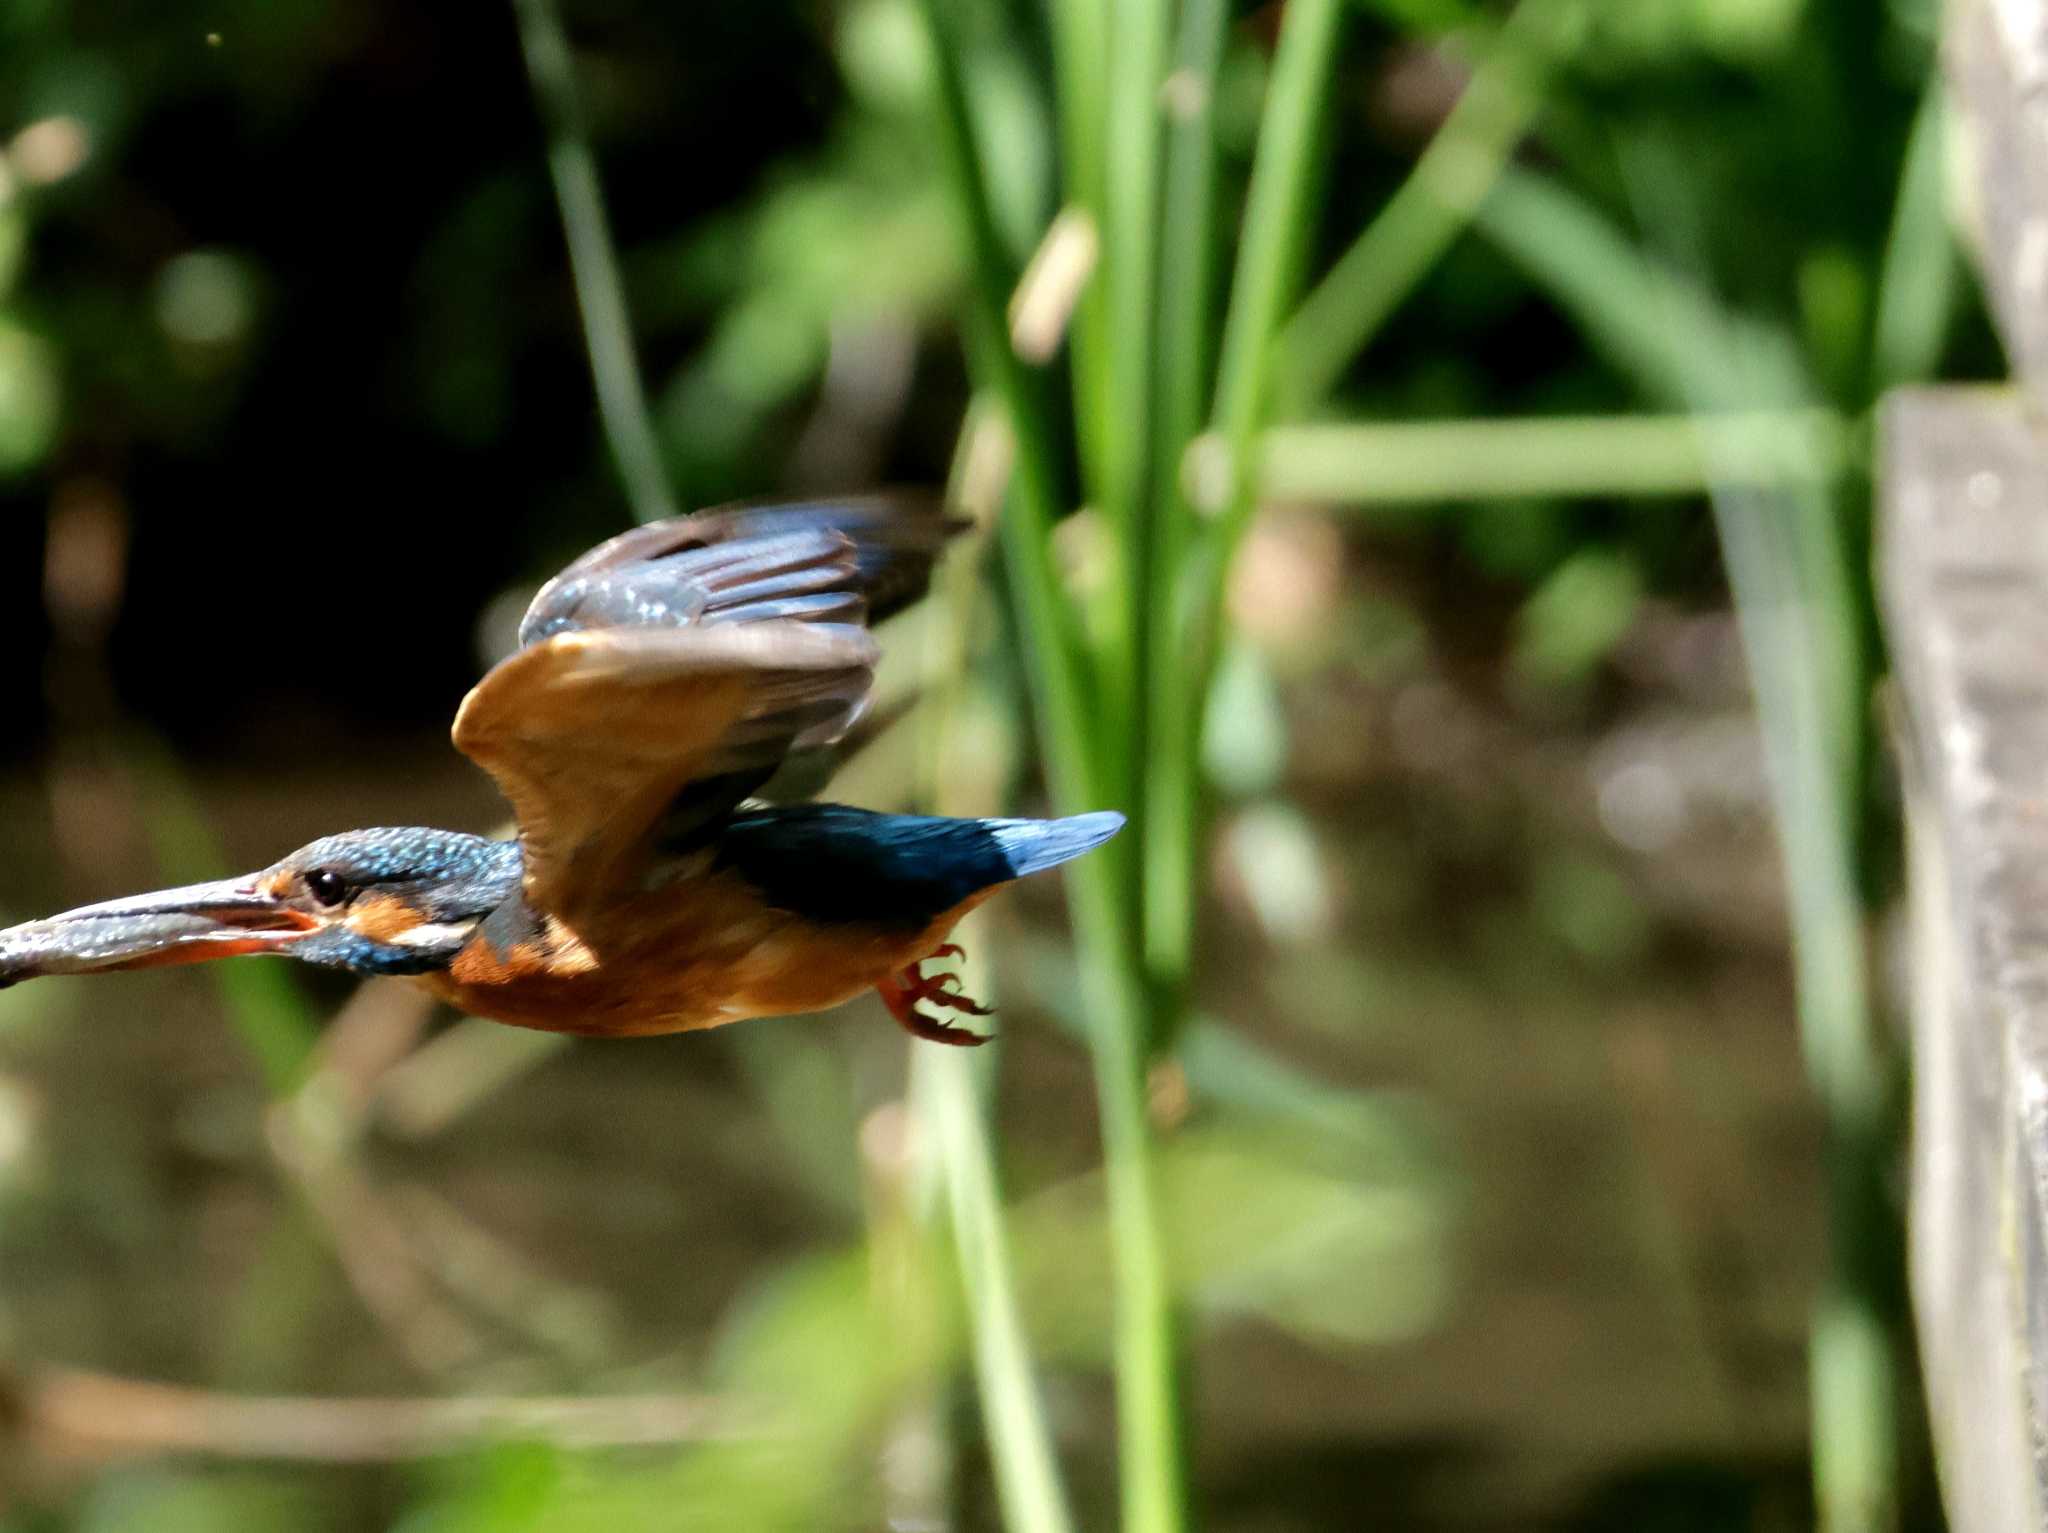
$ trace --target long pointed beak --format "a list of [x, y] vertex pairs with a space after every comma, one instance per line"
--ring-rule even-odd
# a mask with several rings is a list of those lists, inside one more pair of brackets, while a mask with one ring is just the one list
[[183, 964], [227, 956], [278, 951], [318, 927], [317, 921], [262, 892], [254, 875], [112, 900], [0, 931], [0, 987], [38, 976]]

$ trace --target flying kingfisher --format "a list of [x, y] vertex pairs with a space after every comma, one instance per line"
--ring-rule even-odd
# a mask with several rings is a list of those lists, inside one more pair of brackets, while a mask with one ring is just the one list
[[959, 955], [947, 938], [958, 919], [1004, 884], [1068, 861], [1116, 834], [1123, 817], [1107, 811], [1054, 820], [933, 818], [756, 798], [780, 769], [830, 751], [866, 708], [878, 649], [866, 627], [920, 597], [943, 544], [964, 525], [933, 510], [889, 498], [709, 510], [635, 528], [585, 553], [540, 590], [522, 618], [518, 648], [471, 689], [454, 719], [453, 743], [492, 775], [516, 812], [518, 836], [508, 842], [431, 828], [374, 828], [325, 837], [246, 877], [118, 899], [0, 931], [0, 985], [48, 974], [143, 968], [245, 954], [280, 954], [365, 975], [406, 975], [466, 1012], [529, 1028], [603, 1036], [663, 1033], [832, 1007], [872, 988], [913, 1036], [949, 1044], [979, 1044], [985, 1036], [934, 1011], [986, 1015], [949, 974], [925, 975], [924, 961]]

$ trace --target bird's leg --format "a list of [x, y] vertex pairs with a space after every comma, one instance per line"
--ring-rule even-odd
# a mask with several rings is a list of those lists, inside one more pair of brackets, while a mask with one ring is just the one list
[[[915, 1037], [948, 1045], [971, 1046], [986, 1042], [988, 1036], [940, 1019], [918, 1009], [919, 1001], [929, 1001], [935, 1006], [975, 1016], [993, 1015], [993, 1008], [985, 1007], [958, 992], [959, 976], [949, 973], [927, 976], [920, 973], [921, 960], [885, 978], [875, 987], [894, 1017]], [[962, 949], [950, 942], [935, 950], [927, 959], [963, 956]]]

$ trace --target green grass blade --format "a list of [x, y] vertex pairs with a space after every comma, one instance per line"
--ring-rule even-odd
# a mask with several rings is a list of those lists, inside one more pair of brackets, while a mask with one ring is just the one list
[[1215, 97], [1230, 11], [1224, 0], [1184, 0], [1171, 70], [1163, 92], [1168, 123], [1161, 214], [1158, 395], [1161, 403], [1155, 414], [1155, 463], [1160, 476], [1156, 499], [1162, 509], [1177, 497], [1178, 451], [1197, 433], [1207, 410], [1216, 240], [1216, 174]]
[[1025, 366], [1009, 342], [1004, 310], [1017, 275], [1003, 250], [968, 103], [963, 51], [951, 0], [921, 0], [932, 43], [939, 123], [972, 271], [965, 327], [973, 368], [1001, 404], [1014, 442], [1012, 502], [1000, 523], [1005, 562], [1024, 625], [1027, 661], [1037, 698], [1039, 726], [1055, 788], [1063, 802], [1079, 804], [1092, 798], [1099, 786], [1090, 752], [1094, 699], [1072, 617], [1051, 560], [1051, 528], [1062, 512], [1050, 406], [1043, 377]]
[[562, 217], [602, 423], [619, 474], [635, 516], [643, 522], [674, 514], [676, 507], [646, 403], [595, 161], [574, 80], [572, 54], [552, 0], [514, 0], [523, 52], [548, 139], [548, 163]]
[[1283, 414], [1308, 414], [1329, 392], [1343, 372], [1458, 238], [1538, 113], [1549, 71], [1551, 49], [1571, 0], [1523, 0], [1485, 52], [1457, 102], [1406, 180], [1301, 305], [1283, 334], [1274, 388]]
[[1259, 495], [1276, 500], [1360, 506], [1499, 498], [1645, 497], [1698, 496], [1723, 483], [1777, 488], [1814, 473], [1831, 480], [1846, 468], [1852, 430], [1833, 410], [1814, 409], [1717, 413], [1320, 424], [1269, 428], [1259, 440]]
[[1645, 261], [1616, 231], [1578, 199], [1540, 175], [1508, 167], [1475, 215], [1474, 226], [1568, 312], [1589, 342], [1656, 400], [1679, 407], [1690, 403], [1702, 382], [1701, 369], [1712, 364], [1691, 350], [1700, 337], [1712, 336], [1716, 351], [1726, 340], [1727, 320], [1698, 285]]
[[[1055, 63], [1055, 79], [1066, 201], [1086, 214], [1100, 239], [1107, 208], [1106, 187], [1110, 13], [1101, 0], [1051, 0], [1048, 7]], [[1081, 291], [1071, 323], [1070, 352], [1076, 422], [1076, 441], [1086, 482], [1099, 484], [1105, 476], [1105, 434], [1115, 420], [1107, 338], [1107, 305], [1103, 282], [1091, 279]]]
[[1155, 1028], [1171, 1033], [1183, 1011], [1192, 937], [1196, 834], [1196, 756], [1182, 747], [1192, 733], [1183, 719], [1185, 679], [1177, 662], [1183, 620], [1175, 584], [1185, 560], [1193, 518], [1177, 469], [1209, 406], [1216, 244], [1216, 154], [1214, 102], [1229, 16], [1224, 0], [1184, 0], [1165, 100], [1168, 124], [1162, 211], [1159, 335], [1150, 515], [1145, 522], [1133, 597], [1148, 628], [1141, 654], [1143, 740], [1139, 802], [1144, 805], [1140, 869], [1145, 961], [1154, 996]]
[[1108, 300], [1108, 388], [1117, 407], [1106, 426], [1102, 482], [1093, 488], [1110, 516], [1130, 537], [1129, 524], [1138, 517], [1148, 474], [1160, 207], [1161, 95], [1167, 46], [1166, 0], [1110, 0], [1111, 70], [1100, 275]]
[[1115, 635], [1104, 666], [1107, 699], [1126, 727], [1103, 732], [1105, 779], [1130, 820], [1119, 865], [1128, 871], [1123, 895], [1135, 913], [1139, 896], [1138, 877], [1148, 833], [1148, 805], [1139, 783], [1150, 748], [1142, 679], [1150, 673], [1153, 524], [1150, 492], [1158, 367], [1157, 340], [1162, 90], [1168, 39], [1168, 0], [1110, 0], [1111, 69], [1101, 276], [1107, 302], [1108, 390], [1116, 408], [1100, 425], [1101, 477], [1090, 490], [1114, 534], [1116, 581], [1108, 598], [1115, 606], [1104, 628]]
[[976, 1379], [1005, 1527], [1012, 1533], [1068, 1533], [1074, 1525], [1041, 1407], [1011, 1265], [985, 1110], [974, 1076], [987, 1068], [977, 1053], [913, 1045], [914, 1091], [944, 1173], [948, 1212], [972, 1338]]
[[[1039, 1396], [1012, 1267], [988, 1109], [989, 1089], [1001, 1057], [999, 1044], [976, 1052], [911, 1045], [911, 1098], [931, 1147], [923, 1159], [943, 1181], [950, 1232], [971, 1335], [975, 1378], [1004, 1522], [1010, 1533], [1070, 1533], [1073, 1523]], [[974, 618], [983, 591], [975, 546], [960, 549], [939, 573], [930, 601], [933, 633], [927, 639], [921, 738], [923, 796], [930, 812], [963, 816], [998, 812], [1009, 763], [950, 751], [970, 659]], [[965, 482], [967, 467], [998, 414], [977, 402], [968, 412], [948, 499], [978, 517], [994, 507], [973, 504], [976, 487]], [[962, 971], [968, 991], [989, 1001], [987, 975]], [[971, 932], [960, 938], [971, 956], [980, 946]]]
[[[1317, 133], [1327, 96], [1341, 0], [1290, 0], [1280, 35], [1260, 129], [1223, 336], [1212, 428], [1233, 452], [1239, 481], [1249, 478], [1242, 458], [1268, 401], [1269, 366], [1301, 243], [1312, 220], [1307, 198]], [[1234, 496], [1226, 513], [1239, 520], [1249, 512], [1248, 502]]]
[[[1292, 0], [1285, 13], [1268, 88], [1224, 325], [1209, 435], [1224, 461], [1223, 479], [1197, 502], [1218, 520], [1189, 544], [1179, 589], [1171, 595], [1179, 620], [1178, 657], [1160, 708], [1168, 732], [1152, 744], [1154, 752], [1171, 750], [1194, 759], [1202, 707], [1219, 652], [1222, 603], [1229, 562], [1251, 516], [1256, 436], [1267, 414], [1269, 370], [1301, 243], [1311, 220], [1308, 197], [1318, 126], [1326, 104], [1342, 0]], [[1160, 888], [1160, 898], [1176, 898], [1172, 890]]]
[[[1711, 499], [1756, 698], [1787, 886], [1799, 1026], [1808, 1075], [1827, 1117], [1831, 1255], [1813, 1336], [1815, 1487], [1822, 1529], [1842, 1533], [1889, 1526], [1900, 1504], [1897, 1401], [1901, 1387], [1904, 1316], [1898, 1310], [1903, 1250], [1896, 1212], [1885, 1189], [1897, 1155], [1895, 1071], [1873, 1017], [1858, 874], [1857, 797], [1865, 749], [1867, 661], [1861, 650], [1861, 612], [1835, 511], [1814, 475], [1770, 494], [1740, 487], [1717, 470]], [[1695, 409], [1806, 405], [1813, 395], [1791, 342], [1778, 332], [1722, 314], [1703, 290], [1646, 261], [1604, 218], [1567, 192], [1516, 172], [1481, 211], [1484, 227], [1612, 357], [1634, 370], [1652, 396]], [[1660, 162], [1635, 179], [1644, 196], [1673, 195], [1668, 166]], [[1682, 206], [1666, 218], [1676, 228], [1695, 222]]]
[[[1177, 1533], [1184, 1523], [1174, 1327], [1146, 1113], [1147, 1004], [1119, 879], [1125, 851], [1113, 844], [1072, 867], [1067, 884], [1091, 1024], [1090, 1039], [1102, 1129], [1114, 1264], [1118, 1440], [1125, 1533]], [[1119, 729], [1122, 720], [1093, 713], [1070, 614], [1050, 562], [1049, 529], [1058, 512], [1058, 477], [1041, 381], [1028, 371], [1009, 344], [1002, 318], [1013, 278], [997, 241], [971, 115], [953, 0], [921, 0], [933, 45], [940, 126], [974, 271], [966, 316], [972, 369], [1005, 409], [1015, 440], [1014, 487], [1001, 527], [1006, 569], [1023, 626], [1024, 647], [1036, 694], [1038, 722], [1057, 798], [1065, 808], [1087, 806], [1102, 787], [1101, 761], [1113, 758], [1096, 733]]]
[[1947, 219], [1945, 106], [1938, 78], [1931, 80], [1910, 135], [1879, 282], [1874, 328], [1872, 395], [1902, 384], [1926, 379], [1934, 375], [1954, 311], [1960, 276], [1956, 247]]

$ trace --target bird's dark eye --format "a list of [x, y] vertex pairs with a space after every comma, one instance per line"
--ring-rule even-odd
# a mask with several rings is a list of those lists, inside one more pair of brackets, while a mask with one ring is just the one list
[[305, 883], [310, 893], [319, 904], [332, 907], [341, 904], [349, 892], [346, 882], [332, 870], [324, 868], [316, 868], [305, 874]]

